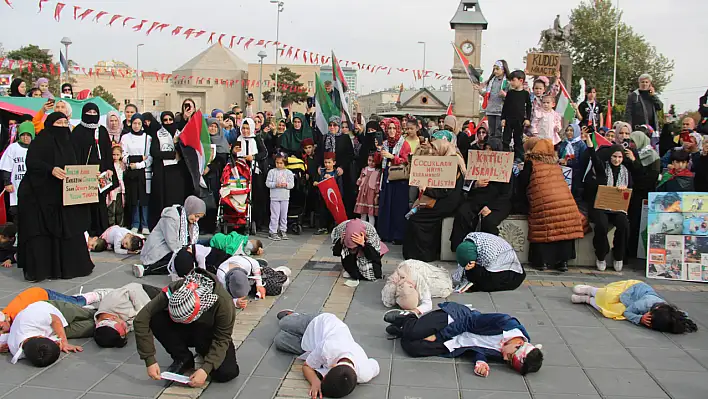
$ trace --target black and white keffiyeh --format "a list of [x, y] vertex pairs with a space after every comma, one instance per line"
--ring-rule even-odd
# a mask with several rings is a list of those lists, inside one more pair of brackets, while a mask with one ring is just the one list
[[[512, 246], [505, 240], [498, 236], [481, 232], [471, 232], [465, 238], [466, 241], [472, 241], [477, 248], [477, 258], [476, 263], [477, 267], [483, 267], [490, 272], [498, 272], [510, 270], [520, 274], [523, 273], [523, 268]], [[463, 285], [467, 283], [464, 271], [464, 265], [458, 265], [457, 269], [453, 274], [452, 278], [455, 285]]]
[[[384, 140], [383, 145], [383, 149], [388, 152], [395, 156], [399, 155], [403, 145], [405, 141], [405, 137], [401, 136], [392, 149], [389, 148], [388, 140]], [[383, 157], [382, 164], [382, 170], [386, 168], [388, 166], [389, 160], [390, 159], [384, 158]]]
[[184, 280], [183, 285], [174, 292], [167, 291], [168, 301], [168, 312], [172, 320], [178, 323], [189, 324], [197, 320], [202, 314], [210, 309], [218, 301], [218, 295], [214, 293], [214, 280], [207, 276], [203, 271], [195, 269], [186, 276]]
[[190, 225], [187, 218], [187, 213], [184, 207], [181, 207], [180, 214], [180, 223], [179, 238], [183, 248], [184, 247], [189, 246], [197, 244], [199, 236], [199, 227], [197, 223]]
[[[357, 266], [362, 276], [369, 281], [375, 281], [376, 279], [371, 261], [360, 251], [357, 257]], [[381, 242], [377, 232], [373, 225], [367, 222], [363, 221], [365, 227], [366, 243], [370, 245], [379, 253], [381, 253]], [[345, 221], [333, 229], [331, 235], [332, 242], [334, 243], [338, 240], [343, 240], [343, 236], [347, 225], [349, 221]], [[350, 250], [344, 245], [342, 245], [341, 258], [344, 259], [350, 255]]]
[[618, 176], [616, 183], [614, 180], [614, 176], [611, 167], [610, 162], [606, 162], [605, 167], [605, 171], [607, 178], [607, 186], [624, 187], [628, 187], [629, 181], [629, 175], [627, 169], [624, 165], [620, 165]]

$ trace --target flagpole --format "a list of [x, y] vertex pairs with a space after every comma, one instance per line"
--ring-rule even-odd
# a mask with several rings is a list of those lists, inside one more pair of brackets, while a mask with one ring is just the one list
[[612, 99], [612, 105], [615, 106], [616, 90], [617, 68], [618, 46], [618, 40], [619, 24], [621, 16], [619, 9], [619, 0], [617, 0], [616, 7], [616, 12], [618, 13], [616, 22], [615, 27], [615, 40], [614, 57], [613, 76]]
[[277, 100], [278, 96], [278, 81], [279, 73], [278, 69], [279, 61], [279, 54], [280, 48], [279, 35], [280, 15], [284, 8], [284, 2], [277, 0], [270, 0], [270, 3], [277, 5], [277, 12], [276, 35], [276, 41], [275, 64], [275, 79], [274, 104], [274, 113], [277, 112], [278, 106]]

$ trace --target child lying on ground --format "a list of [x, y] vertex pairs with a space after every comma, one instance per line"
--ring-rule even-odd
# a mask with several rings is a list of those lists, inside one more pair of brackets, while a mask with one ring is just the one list
[[133, 233], [129, 230], [119, 226], [115, 225], [110, 227], [99, 237], [89, 237], [87, 243], [89, 250], [93, 252], [102, 252], [106, 250], [112, 250], [117, 254], [125, 255], [126, 254], [138, 254], [142, 248], [145, 240], [142, 236]]
[[209, 245], [210, 247], [219, 249], [224, 251], [230, 255], [252, 255], [256, 256], [263, 255], [264, 251], [263, 245], [261, 241], [256, 239], [249, 239], [248, 235], [242, 235], [234, 231], [227, 235], [220, 233], [215, 234], [210, 241]]
[[611, 283], [603, 288], [598, 288], [586, 285], [577, 285], [573, 287], [572, 302], [578, 304], [582, 303], [589, 304], [608, 318], [616, 320], [628, 320], [637, 325], [642, 325], [656, 331], [678, 334], [698, 331], [696, 323], [689, 319], [686, 313], [680, 310], [675, 306], [669, 304], [655, 292], [653, 288], [646, 283], [636, 280], [627, 280]]
[[141, 309], [155, 297], [161, 293], [161, 289], [150, 285], [135, 283], [130, 283], [122, 287], [113, 290], [102, 299], [95, 314], [95, 324], [94, 338], [98, 346], [107, 348], [114, 347], [124, 347], [128, 342], [127, 335], [133, 328], [133, 321]]

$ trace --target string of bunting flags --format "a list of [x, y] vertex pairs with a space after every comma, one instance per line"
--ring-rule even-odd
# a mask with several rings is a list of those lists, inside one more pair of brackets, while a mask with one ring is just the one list
[[[208, 30], [177, 25], [136, 17], [83, 7], [63, 2], [57, 2], [54, 7], [54, 13], [53, 18], [58, 22], [69, 12], [68, 17], [75, 21], [101, 23], [105, 22], [107, 26], [129, 28], [136, 32], [144, 32], [148, 36], [155, 33], [170, 33], [175, 37], [184, 36], [185, 40], [194, 39], [206, 39], [208, 44], [216, 42], [228, 48], [241, 47], [248, 51], [251, 46], [258, 47], [279, 46], [280, 56], [281, 57], [316, 65], [326, 65], [330, 63], [331, 57], [316, 52], [275, 41], [243, 36], [232, 35]], [[356, 67], [361, 71], [367, 71], [373, 73], [385, 73], [389, 75], [393, 72], [407, 73], [411, 72], [415, 80], [426, 78], [433, 78], [437, 80], [452, 80], [450, 76], [440, 74], [431, 70], [413, 69], [362, 63], [358, 61], [338, 60], [340, 65], [347, 67]], [[49, 0], [38, 0], [39, 14], [49, 7]], [[11, 0], [5, 0], [6, 4], [12, 8]]]
[[[232, 87], [239, 84], [244, 87], [273, 87], [275, 83], [271, 80], [266, 80], [262, 81], [245, 79], [239, 80], [215, 78], [209, 77], [180, 75], [176, 74], [145, 71], [139, 71], [139, 76], [144, 80], [149, 79], [153, 79], [157, 82], [180, 84], [189, 83], [210, 85], [211, 84]], [[16, 70], [20, 73], [24, 68], [29, 72], [36, 70], [40, 70], [44, 73], [54, 76], [60, 76], [61, 72], [59, 64], [43, 64], [29, 61], [0, 58], [0, 68], [11, 70]], [[103, 77], [108, 78], [136, 78], [136, 71], [132, 69], [112, 68], [87, 68], [76, 66], [72, 66], [73, 74], [82, 73], [86, 76], [99, 78]], [[308, 92], [307, 87], [279, 83], [278, 86], [283, 90], [293, 92]]]

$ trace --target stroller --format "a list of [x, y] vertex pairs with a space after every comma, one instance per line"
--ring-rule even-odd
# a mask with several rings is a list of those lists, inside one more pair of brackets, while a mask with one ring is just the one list
[[295, 184], [290, 193], [290, 198], [288, 210], [288, 230], [297, 235], [301, 234], [303, 230], [303, 225], [302, 220], [306, 207], [306, 201], [308, 193], [308, 182], [306, 178], [306, 167], [304, 161], [291, 155], [287, 160], [286, 168], [294, 174], [294, 178]]
[[227, 235], [232, 230], [246, 231], [250, 225], [251, 213], [251, 192], [252, 170], [247, 161], [241, 158], [236, 158], [233, 167], [230, 162], [223, 169], [221, 180], [222, 187], [219, 191], [219, 204], [217, 212], [217, 230]]

